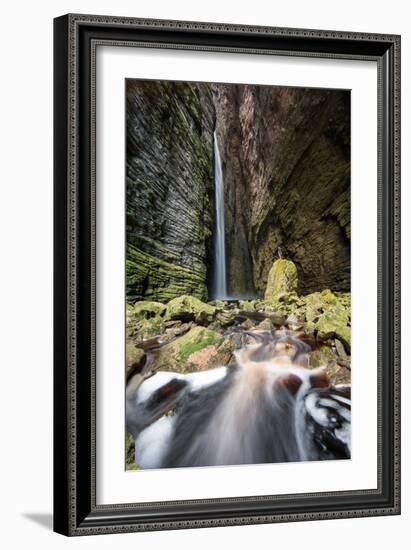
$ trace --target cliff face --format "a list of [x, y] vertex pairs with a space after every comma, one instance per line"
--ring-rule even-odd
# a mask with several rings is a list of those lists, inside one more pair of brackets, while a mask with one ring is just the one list
[[209, 199], [213, 194], [213, 131], [215, 114], [209, 85], [172, 82], [128, 80], [126, 89], [127, 101], [127, 171], [126, 175], [127, 243], [127, 297], [130, 302], [143, 297], [164, 302], [181, 294], [190, 294], [202, 299], [207, 299], [207, 268], [208, 260], [207, 243], [212, 233], [213, 221], [212, 204]]
[[252, 293], [254, 289], [261, 294], [264, 290], [270, 268], [280, 246], [284, 256], [295, 261], [299, 274], [299, 293], [306, 293], [325, 288], [340, 290], [350, 290], [350, 129], [349, 92], [260, 86], [219, 85], [213, 88], [217, 114], [217, 131], [221, 142], [226, 194], [226, 229], [228, 248], [228, 267], [232, 293]]
[[228, 291], [230, 295], [244, 296], [263, 295], [271, 266], [281, 250], [284, 258], [292, 260], [297, 266], [300, 295], [328, 288], [344, 291], [350, 290], [350, 111], [349, 92], [312, 89], [223, 84], [205, 84], [128, 80], [127, 85], [127, 296], [130, 302], [142, 298], [164, 302], [183, 294], [189, 294], [204, 300], [212, 273], [214, 209], [213, 132], [215, 126], [221, 155], [225, 193], [225, 219]]

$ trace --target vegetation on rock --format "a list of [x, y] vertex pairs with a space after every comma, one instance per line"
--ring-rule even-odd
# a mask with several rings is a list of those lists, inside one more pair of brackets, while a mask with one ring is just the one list
[[188, 321], [192, 320], [199, 324], [209, 324], [215, 317], [217, 309], [215, 307], [205, 303], [195, 297], [186, 295], [182, 295], [170, 301], [167, 306], [166, 310], [165, 319], [170, 320], [181, 320]]
[[292, 261], [283, 259], [278, 259], [273, 264], [269, 272], [265, 293], [264, 297], [266, 301], [270, 301], [272, 299], [278, 299], [283, 295], [294, 292], [297, 288], [298, 284], [297, 269], [295, 265]]

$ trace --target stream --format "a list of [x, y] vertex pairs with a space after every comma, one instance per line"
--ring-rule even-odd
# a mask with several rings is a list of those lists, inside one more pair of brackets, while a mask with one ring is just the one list
[[[350, 428], [351, 418], [350, 385], [331, 386], [324, 368], [308, 369], [308, 357], [312, 349], [303, 333], [284, 328], [268, 330], [242, 330], [237, 324], [229, 329], [230, 334], [240, 334], [240, 344], [229, 364], [207, 370], [185, 374], [155, 370], [156, 353], [164, 343], [158, 337], [145, 341], [146, 360], [142, 368], [129, 379], [126, 389], [126, 424], [135, 441], [135, 460], [141, 469], [267, 463], [350, 458]], [[242, 312], [239, 321], [248, 313]]]

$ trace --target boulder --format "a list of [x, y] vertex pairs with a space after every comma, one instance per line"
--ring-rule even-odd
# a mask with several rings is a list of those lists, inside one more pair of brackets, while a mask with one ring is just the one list
[[133, 305], [127, 304], [127, 337], [138, 343], [145, 339], [161, 333], [163, 328], [163, 316], [166, 310], [166, 306], [158, 302], [144, 301], [140, 301]]
[[[205, 363], [204, 358], [197, 355], [197, 362], [195, 354], [211, 346], [215, 346], [214, 350], [217, 352], [224, 339], [221, 335], [214, 331], [202, 326], [193, 326], [187, 333], [165, 345], [159, 350], [155, 359], [154, 369], [159, 370], [170, 370], [182, 373], [191, 372], [197, 370], [202, 370], [197, 363]], [[211, 355], [216, 355], [216, 353], [211, 353]], [[210, 362], [208, 369], [212, 364]]]
[[142, 349], [137, 347], [131, 342], [126, 342], [126, 373], [127, 377], [131, 375], [132, 371], [142, 365], [145, 358], [145, 353]]
[[256, 328], [259, 330], [272, 330], [274, 327], [269, 318], [266, 318], [258, 324]]
[[305, 329], [310, 332], [316, 332], [319, 339], [324, 342], [336, 338], [343, 344], [346, 352], [350, 354], [351, 339], [350, 316], [351, 316], [350, 297], [349, 293], [333, 293], [331, 290], [327, 289], [321, 292], [316, 292], [308, 295], [301, 298], [303, 305], [299, 307], [298, 314], [303, 313], [306, 320]]
[[239, 300], [238, 302], [240, 310], [248, 312], [252, 312], [255, 311], [255, 307], [256, 301], [254, 300]]
[[298, 315], [294, 314], [290, 314], [287, 318], [285, 323], [288, 327], [291, 330], [295, 331], [303, 329], [304, 323]]
[[351, 381], [351, 376], [349, 368], [339, 363], [339, 358], [333, 350], [332, 348], [327, 345], [321, 345], [310, 354], [309, 359], [309, 368], [325, 367], [325, 371], [331, 385], [344, 384], [349, 384]]
[[185, 322], [194, 321], [201, 325], [207, 325], [213, 321], [217, 311], [216, 307], [209, 305], [194, 297], [186, 295], [184, 295], [171, 300], [167, 305], [165, 316], [165, 320], [181, 320]]
[[336, 337], [342, 342], [347, 351], [350, 351], [351, 341], [351, 328], [348, 326], [350, 314], [349, 310], [339, 303], [336, 304], [326, 309], [322, 315], [319, 318], [316, 324], [318, 338], [324, 341]]
[[166, 306], [162, 303], [150, 301], [141, 301], [135, 303], [133, 307], [130, 310], [130, 315], [135, 318], [139, 320], [144, 319], [149, 319], [156, 316], [162, 316], [166, 310]]
[[221, 327], [224, 327], [232, 325], [235, 321], [236, 317], [236, 313], [232, 310], [224, 310], [216, 313], [216, 318]]
[[282, 295], [296, 291], [298, 283], [297, 269], [295, 265], [292, 261], [283, 259], [277, 259], [273, 264], [269, 272], [265, 293], [265, 300], [269, 301], [277, 299]]
[[127, 330], [126, 328], [127, 337], [132, 340], [136, 345], [140, 344], [144, 340], [151, 337], [159, 335], [163, 332], [163, 318], [159, 316], [155, 316], [148, 319], [142, 319], [138, 321], [132, 319], [127, 321]]

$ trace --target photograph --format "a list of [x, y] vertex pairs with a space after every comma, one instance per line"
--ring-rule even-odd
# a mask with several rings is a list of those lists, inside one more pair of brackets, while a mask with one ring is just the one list
[[242, 84], [130, 79], [125, 79], [125, 258], [125, 470], [137, 470], [351, 459], [351, 199], [351, 90]]

